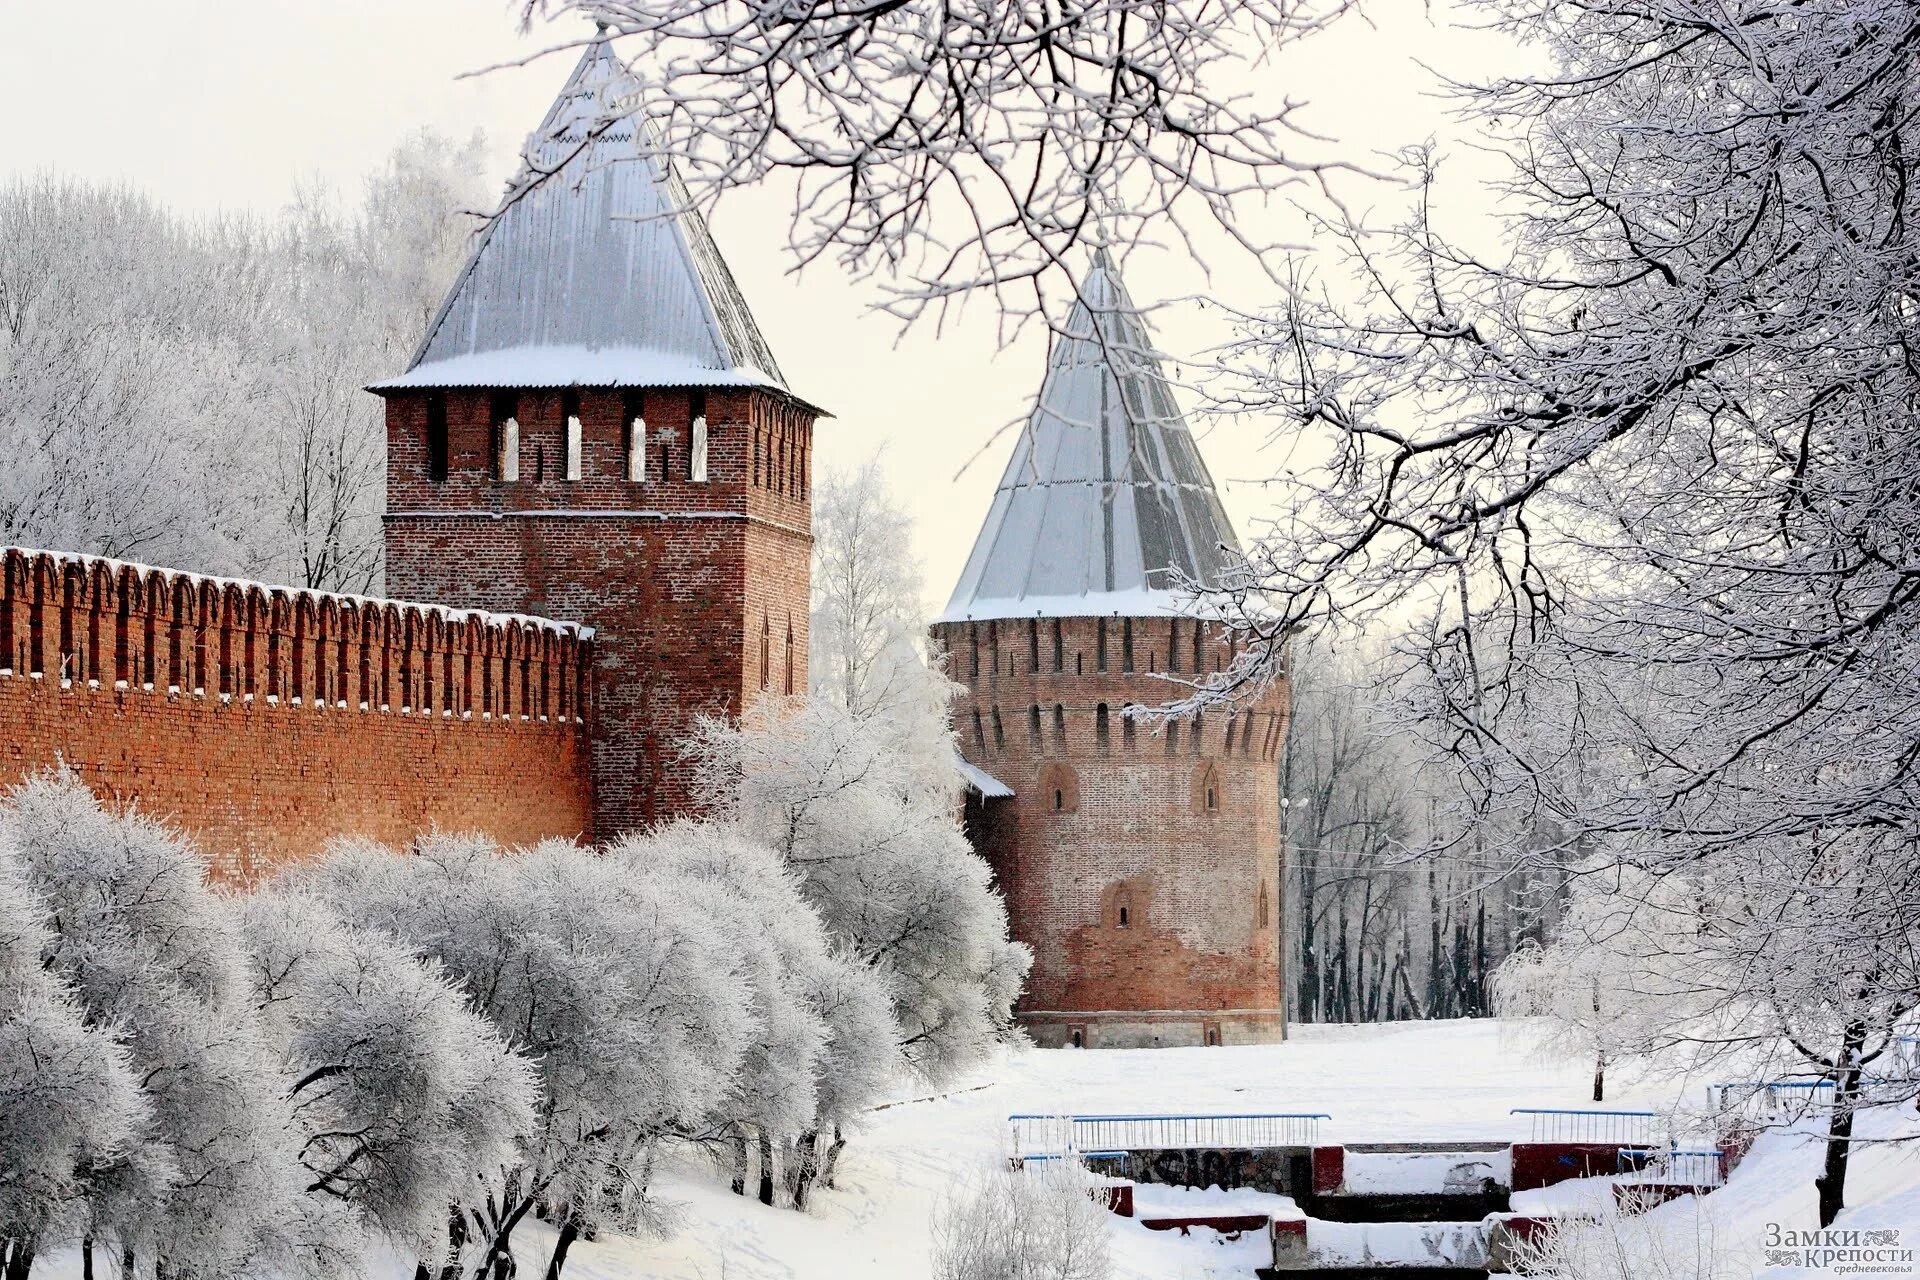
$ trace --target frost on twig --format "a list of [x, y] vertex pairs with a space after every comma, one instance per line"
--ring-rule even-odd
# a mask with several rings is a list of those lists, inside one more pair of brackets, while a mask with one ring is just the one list
[[[1205, 4], [1104, 0], [1083, 4], [838, 0], [818, 5], [776, 0], [523, 0], [522, 23], [582, 14], [606, 25], [641, 85], [641, 107], [700, 207], [732, 189], [780, 177], [792, 179], [791, 244], [800, 265], [830, 257], [852, 271], [885, 273], [892, 281], [884, 309], [909, 322], [979, 290], [989, 292], [1008, 317], [1041, 313], [1043, 282], [1073, 263], [1069, 251], [1105, 236], [1128, 245], [1164, 227], [1186, 241], [1204, 224], [1264, 261], [1276, 246], [1259, 243], [1235, 219], [1237, 207], [1302, 182], [1324, 192], [1328, 177], [1350, 165], [1318, 150], [1322, 142], [1296, 119], [1299, 108], [1258, 64], [1267, 54], [1323, 26], [1346, 7], [1347, 0], [1301, 5], [1255, 0]], [[623, 101], [606, 105], [609, 116], [633, 109]], [[1225, 88], [1236, 81], [1262, 87], [1246, 93]]]

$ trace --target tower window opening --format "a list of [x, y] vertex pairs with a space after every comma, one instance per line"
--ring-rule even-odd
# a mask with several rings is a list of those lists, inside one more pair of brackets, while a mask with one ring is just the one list
[[1064, 643], [1063, 628], [1061, 620], [1057, 618], [1052, 621], [1052, 671], [1057, 672], [1062, 672], [1064, 668]]
[[1005, 748], [1005, 736], [1003, 720], [997, 705], [992, 708], [991, 715], [995, 752], [1003, 752]]
[[1134, 716], [1130, 715], [1127, 708], [1123, 708], [1121, 714], [1123, 746], [1130, 749], [1134, 747], [1136, 742], [1137, 725]]
[[969, 661], [969, 679], [977, 682], [980, 672], [980, 665], [981, 647], [978, 627], [978, 623], [969, 623], [970, 656]]
[[445, 483], [449, 476], [449, 447], [447, 414], [444, 396], [436, 393], [428, 397], [426, 406], [428, 466], [429, 477], [432, 482]]
[[1122, 650], [1121, 659], [1123, 672], [1132, 673], [1135, 669], [1133, 623], [1131, 618], [1122, 620]]
[[517, 481], [519, 477], [520, 429], [517, 419], [517, 397], [510, 393], [498, 393], [491, 398], [491, 425], [494, 472], [496, 479], [503, 481]]
[[1038, 703], [1030, 705], [1028, 713], [1028, 722], [1030, 746], [1037, 751], [1042, 745], [1041, 709]]
[[1084, 1047], [1084, 1031], [1076, 1027], [1070, 1033], [1070, 1045], [1076, 1049]]
[[690, 405], [692, 416], [689, 435], [688, 480], [695, 483], [705, 483], [708, 478], [708, 438], [709, 432], [705, 399], [703, 394], [694, 394]]
[[1108, 633], [1107, 622], [1105, 618], [1096, 619], [1096, 662], [1097, 670], [1103, 673], [1108, 670]]
[[979, 750], [984, 751], [986, 743], [982, 717], [979, 708], [974, 708], [971, 714], [973, 733], [976, 746]]
[[639, 392], [629, 392], [624, 399], [624, 417], [626, 421], [626, 479], [631, 482], [644, 482], [646, 477], [647, 425], [645, 420], [643, 395]]
[[790, 697], [795, 693], [795, 639], [791, 619], [787, 627], [784, 660], [783, 692]]
[[1029, 670], [1031, 674], [1038, 674], [1040, 670], [1040, 648], [1038, 618], [1028, 620]]
[[1062, 811], [1064, 808], [1064, 791], [1060, 788], [1055, 788], [1053, 792], [1053, 807], [1055, 811]]
[[578, 393], [568, 392], [563, 397], [563, 413], [565, 436], [564, 443], [563, 476], [566, 481], [577, 481], [582, 478], [583, 466], [584, 431], [580, 413]]
[[1129, 908], [1122, 906], [1119, 911], [1118, 923], [1118, 927], [1124, 929], [1129, 927]]
[[1095, 707], [1095, 730], [1096, 746], [1104, 752], [1109, 746], [1110, 740], [1110, 716], [1108, 704], [1102, 702]]
[[1177, 674], [1180, 670], [1178, 629], [1179, 625], [1178, 619], [1169, 620], [1168, 641], [1168, 673]]
[[770, 624], [768, 619], [763, 615], [760, 651], [759, 687], [763, 692], [770, 688]]
[[1064, 749], [1066, 738], [1064, 706], [1056, 703], [1053, 709], [1053, 724], [1055, 744]]

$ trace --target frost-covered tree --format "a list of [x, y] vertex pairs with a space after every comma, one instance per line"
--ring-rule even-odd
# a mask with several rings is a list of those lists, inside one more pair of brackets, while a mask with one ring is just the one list
[[87, 1172], [116, 1160], [139, 1137], [146, 1116], [124, 1051], [107, 1028], [88, 1025], [80, 1004], [42, 961], [53, 946], [43, 907], [11, 853], [0, 848], [0, 1272], [10, 1280], [23, 1280], [38, 1251], [68, 1243], [78, 1222]]
[[796, 1141], [788, 1177], [796, 1208], [805, 1209], [815, 1181], [832, 1186], [838, 1158], [856, 1121], [895, 1077], [895, 1028], [891, 993], [881, 973], [839, 945], [831, 946], [822, 963], [810, 967], [803, 976], [805, 999], [827, 1025], [828, 1037], [816, 1067], [814, 1119]]
[[329, 192], [305, 190], [274, 219], [181, 217], [133, 191], [42, 175], [0, 184], [0, 445], [10, 464], [0, 476], [0, 541], [109, 555], [306, 586], [365, 591], [379, 586], [384, 443], [380, 404], [362, 387], [401, 366], [459, 261], [472, 223], [460, 213], [477, 205], [478, 140], [461, 147], [424, 132], [407, 140], [370, 179], [359, 207], [343, 211]]
[[845, 1124], [879, 1092], [888, 1078], [894, 1050], [888, 993], [881, 972], [836, 953], [817, 912], [802, 896], [798, 874], [770, 848], [747, 841], [732, 824], [681, 822], [615, 843], [606, 853], [630, 878], [655, 881], [710, 920], [737, 952], [748, 995], [749, 1028], [740, 1072], [713, 1114], [717, 1125], [734, 1131], [736, 1157], [733, 1190], [745, 1194], [749, 1131], [758, 1142], [758, 1198], [772, 1204], [776, 1180], [773, 1164], [776, 1147], [793, 1149], [788, 1180], [800, 1207], [819, 1170], [821, 1132]]
[[771, 851], [743, 840], [732, 828], [685, 822], [615, 844], [607, 853], [627, 876], [653, 883], [706, 921], [732, 953], [746, 999], [747, 1020], [738, 1070], [710, 1114], [713, 1128], [729, 1134], [736, 1150], [733, 1190], [745, 1194], [749, 1143], [757, 1145], [760, 1163], [758, 1193], [763, 1204], [774, 1202], [774, 1146], [811, 1125], [816, 1106], [815, 1080], [829, 1029], [805, 999], [804, 972], [825, 960], [825, 941], [818, 918], [800, 897], [790, 872]]
[[1685, 1025], [1703, 1010], [1675, 971], [1691, 949], [1684, 944], [1695, 919], [1692, 887], [1675, 879], [1655, 884], [1634, 873], [1602, 871], [1578, 884], [1550, 942], [1531, 941], [1506, 959], [1492, 977], [1496, 1009], [1504, 1017], [1532, 1019], [1543, 1052], [1580, 1057], [1593, 1063], [1592, 1101], [1604, 1101], [1608, 1059], [1649, 1052], [1655, 1040]]
[[396, 1247], [438, 1266], [452, 1207], [481, 1199], [484, 1175], [513, 1163], [534, 1119], [533, 1066], [510, 1050], [497, 1029], [477, 1013], [434, 963], [417, 958], [393, 939], [352, 927], [308, 890], [263, 886], [239, 904], [251, 1000], [264, 1016], [298, 1134], [305, 1193], [344, 1201]]
[[960, 689], [926, 653], [927, 623], [920, 566], [911, 553], [911, 518], [888, 491], [877, 458], [850, 472], [824, 474], [815, 488], [811, 626], [809, 630], [810, 697], [830, 701], [883, 736], [909, 758], [929, 788], [949, 786], [955, 749], [951, 733], [951, 701]]
[[514, 1229], [540, 1205], [550, 1206], [564, 1229], [548, 1269], [557, 1276], [572, 1240], [582, 1231], [638, 1223], [644, 1215], [646, 1159], [658, 1139], [698, 1133], [733, 1087], [749, 1034], [742, 964], [732, 941], [658, 879], [629, 877], [622, 863], [558, 841], [508, 855], [483, 838], [423, 838], [406, 857], [375, 847], [343, 847], [305, 871], [300, 880], [362, 926], [385, 931], [461, 985], [477, 1009], [536, 1066], [537, 1100], [533, 1133], [520, 1159], [491, 1178], [482, 1202], [468, 1206], [466, 1222], [479, 1255], [476, 1277], [511, 1259]]
[[858, 717], [823, 699], [801, 707], [765, 702], [734, 724], [712, 721], [702, 724], [695, 749], [709, 793], [726, 797], [722, 814], [751, 838], [774, 848], [799, 874], [802, 890], [838, 944], [882, 975], [892, 991], [897, 1042], [907, 1064], [929, 1079], [943, 1080], [981, 1060], [1008, 1032], [1012, 1005], [1031, 961], [1025, 947], [1008, 941], [1006, 912], [985, 862], [971, 849], [959, 827], [951, 771], [935, 787], [916, 769], [916, 762], [869, 719]]
[[202, 859], [179, 837], [137, 814], [109, 814], [71, 774], [48, 774], [23, 782], [0, 807], [0, 860], [12, 860], [45, 910], [50, 942], [41, 953], [48, 973], [66, 984], [89, 1026], [114, 1029], [139, 1086], [143, 1113], [139, 1138], [83, 1170], [84, 1216], [75, 1225], [88, 1242], [179, 1277], [224, 1277], [272, 1268], [324, 1277], [350, 1265], [361, 1242], [350, 1221], [304, 1195], [292, 1144], [292, 1119], [259, 1016], [250, 999], [233, 907], [204, 886]]

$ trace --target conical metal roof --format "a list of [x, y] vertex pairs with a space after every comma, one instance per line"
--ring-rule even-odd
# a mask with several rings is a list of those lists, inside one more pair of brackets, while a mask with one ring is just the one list
[[1211, 583], [1238, 542], [1145, 327], [1104, 247], [1097, 250], [1063, 334], [1057, 337], [1036, 408], [1015, 447], [980, 534], [941, 621], [1042, 616], [1139, 616], [1188, 611], [1191, 599], [1177, 588], [1181, 579]]
[[525, 167], [480, 239], [403, 375], [373, 389], [465, 386], [706, 386], [761, 385], [786, 391], [785, 380], [701, 214], [688, 207], [684, 186], [656, 150], [637, 109], [640, 89], [603, 35], [589, 46], [540, 126], [527, 140]]

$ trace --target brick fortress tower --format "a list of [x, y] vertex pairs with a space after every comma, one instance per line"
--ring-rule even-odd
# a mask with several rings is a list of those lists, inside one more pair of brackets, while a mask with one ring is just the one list
[[808, 616], [811, 432], [819, 411], [792, 394], [706, 226], [634, 117], [603, 126], [604, 116], [634, 102], [635, 88], [604, 37], [590, 46], [526, 149], [531, 165], [478, 243], [403, 374], [371, 388], [387, 400], [386, 576], [390, 594], [445, 604], [574, 620], [594, 627], [591, 769], [596, 838], [702, 808], [680, 749], [697, 714], [738, 712], [756, 692], [805, 690]]
[[1282, 1034], [1278, 935], [1281, 850], [1277, 764], [1289, 715], [1285, 688], [1273, 687], [1256, 704], [1151, 728], [1123, 716], [1128, 705], [1159, 705], [1182, 692], [1168, 677], [1189, 680], [1228, 662], [1230, 638], [1175, 591], [1176, 573], [1207, 581], [1237, 541], [1143, 325], [1104, 249], [1099, 250], [1054, 353], [1036, 409], [1009, 462], [971, 556], [934, 636], [968, 695], [957, 705], [959, 741], [973, 780], [968, 823], [1006, 893], [1014, 936], [1032, 947], [1036, 962], [1018, 1013], [1037, 1043], [1119, 1047], [1264, 1042]]

